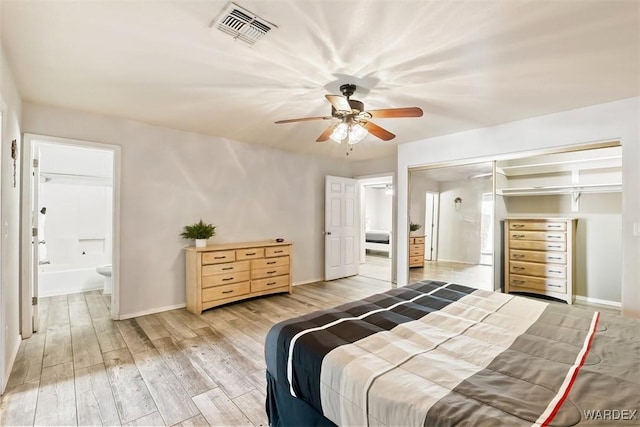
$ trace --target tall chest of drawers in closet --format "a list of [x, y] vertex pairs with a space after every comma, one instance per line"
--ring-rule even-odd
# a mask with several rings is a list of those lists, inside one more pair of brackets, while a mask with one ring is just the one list
[[242, 243], [213, 245], [202, 248], [190, 247], [185, 248], [186, 258], [186, 309], [198, 315], [206, 309], [256, 296], [285, 292], [292, 293], [291, 260], [292, 242], [259, 241]]
[[524, 292], [549, 296], [566, 301], [569, 305], [573, 303], [575, 275], [575, 235], [577, 220], [570, 218], [506, 218], [504, 224], [505, 270], [505, 292]]

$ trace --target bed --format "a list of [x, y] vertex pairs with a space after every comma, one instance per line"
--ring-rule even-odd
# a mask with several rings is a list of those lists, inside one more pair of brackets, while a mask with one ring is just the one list
[[380, 251], [385, 252], [389, 252], [389, 256], [391, 256], [391, 232], [383, 230], [366, 230], [365, 233], [365, 249], [368, 250]]
[[613, 421], [632, 426], [640, 420], [640, 322], [611, 314], [607, 315], [574, 306], [471, 288], [455, 284], [426, 280], [331, 309], [319, 311], [273, 325], [266, 338], [265, 353], [267, 369], [267, 411], [271, 426], [349, 425], [422, 426], [457, 425], [479, 426], [584, 425], [600, 426]]

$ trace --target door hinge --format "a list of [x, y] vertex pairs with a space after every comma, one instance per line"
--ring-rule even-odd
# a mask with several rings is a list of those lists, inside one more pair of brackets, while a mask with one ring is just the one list
[[32, 227], [32, 237], [37, 237], [38, 233], [38, 229], [34, 227], [33, 229]]
[[37, 159], [33, 159], [33, 166], [34, 168], [38, 168], [39, 164], [39, 160]]
[[32, 297], [32, 304], [33, 306], [38, 305], [38, 297], [34, 297], [36, 296]]

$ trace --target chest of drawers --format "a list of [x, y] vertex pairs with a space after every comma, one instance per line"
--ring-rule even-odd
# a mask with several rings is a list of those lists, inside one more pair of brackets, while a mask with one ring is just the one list
[[203, 248], [189, 247], [185, 248], [186, 260], [186, 304], [189, 311], [199, 314], [206, 309], [252, 297], [276, 293], [292, 292], [291, 263], [292, 242], [259, 241], [234, 244], [225, 244], [209, 246]]
[[575, 233], [577, 220], [564, 218], [506, 218], [504, 224], [505, 270], [505, 292], [524, 292], [549, 296], [566, 301], [569, 305], [573, 303], [575, 274]]
[[425, 236], [409, 236], [409, 267], [424, 267], [425, 243]]

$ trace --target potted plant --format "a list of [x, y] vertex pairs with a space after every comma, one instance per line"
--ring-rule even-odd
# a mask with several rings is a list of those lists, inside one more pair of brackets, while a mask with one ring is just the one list
[[414, 232], [418, 230], [422, 227], [420, 224], [414, 223], [410, 223], [410, 232]]
[[216, 227], [211, 224], [204, 223], [201, 218], [200, 221], [191, 225], [184, 226], [184, 229], [180, 236], [186, 239], [195, 239], [195, 247], [205, 247], [207, 243], [207, 240], [215, 235], [215, 229]]

